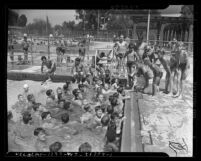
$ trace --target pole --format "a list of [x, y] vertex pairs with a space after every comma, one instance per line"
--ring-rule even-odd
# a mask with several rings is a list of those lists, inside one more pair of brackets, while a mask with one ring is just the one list
[[84, 36], [85, 34], [85, 14], [86, 14], [84, 10]]
[[97, 53], [98, 51], [96, 49], [95, 56], [95, 76], [97, 76], [97, 75], [96, 72], [97, 74], [96, 67], [96, 59]]
[[32, 44], [32, 35], [31, 38], [31, 52], [32, 64], [33, 66], [33, 52], [32, 49], [33, 51]]
[[98, 37], [99, 25], [99, 9], [98, 12], [98, 18], [97, 31], [97, 37]]
[[50, 59], [50, 47], [49, 44], [50, 46], [49, 41], [49, 35], [48, 37], [48, 59]]
[[150, 9], [148, 12], [148, 20], [147, 25], [148, 23], [147, 28], [147, 44], [149, 41], [149, 34], [150, 22]]

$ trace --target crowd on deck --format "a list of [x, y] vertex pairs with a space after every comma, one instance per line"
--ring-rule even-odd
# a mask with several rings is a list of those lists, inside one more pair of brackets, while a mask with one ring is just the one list
[[[164, 58], [165, 54], [165, 50], [156, 44], [148, 44], [144, 42], [138, 43], [127, 43], [121, 35], [119, 42], [115, 39], [113, 48], [114, 54], [114, 58], [108, 57], [106, 53], [102, 52], [98, 55], [94, 63], [87, 69], [84, 62], [85, 52], [83, 48], [79, 48], [79, 57], [75, 58], [75, 63], [71, 71], [73, 77], [71, 81], [66, 81], [63, 87], [58, 87], [55, 92], [51, 89], [46, 89], [46, 104], [37, 103], [34, 95], [30, 93], [28, 85], [24, 84], [24, 92], [18, 95], [18, 101], [12, 107], [12, 111], [8, 111], [8, 133], [9, 151], [22, 151], [31, 148], [31, 151], [46, 152], [52, 152], [65, 151], [65, 143], [60, 140], [67, 140], [73, 136], [79, 135], [81, 129], [84, 128], [93, 132], [98, 130], [103, 136], [104, 148], [101, 150], [107, 152], [120, 152], [122, 128], [124, 117], [125, 100], [130, 98], [128, 90], [133, 91], [138, 91], [149, 94], [155, 95], [159, 93], [159, 86], [163, 73], [162, 66], [166, 73], [165, 84], [165, 92], [175, 97], [179, 97], [182, 93], [182, 81], [185, 80], [189, 66], [188, 57], [185, 47], [182, 43], [175, 40], [171, 42], [172, 46], [172, 52], [169, 60]], [[47, 84], [52, 78], [56, 70], [56, 63], [43, 56], [41, 59], [42, 63], [41, 67], [41, 71], [46, 77], [41, 85]], [[118, 71], [123, 67], [127, 68], [126, 82], [112, 72], [112, 70], [105, 65], [105, 62], [112, 62], [113, 58], [117, 62], [116, 70]], [[77, 147], [79, 152], [88, 152], [93, 151], [93, 146], [86, 142]], [[73, 112], [77, 107], [80, 111], [80, 116], [73, 120], [70, 119]], [[50, 136], [55, 136], [61, 138], [49, 145], [46, 138]], [[177, 78], [177, 94], [173, 93], [174, 78]], [[139, 85], [137, 81], [139, 77], [143, 77], [145, 81], [144, 85]], [[152, 90], [148, 91], [150, 82], [152, 82]], [[143, 50], [141, 55], [139, 50]]]

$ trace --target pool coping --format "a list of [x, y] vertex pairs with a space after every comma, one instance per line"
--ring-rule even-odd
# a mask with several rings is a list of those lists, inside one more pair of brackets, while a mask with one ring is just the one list
[[[43, 81], [45, 79], [45, 75], [37, 73], [20, 72], [15, 72], [9, 71], [7, 73], [7, 79], [12, 80], [19, 80], [17, 81], [24, 80], [28, 80], [39, 81]], [[68, 80], [72, 80], [73, 77], [70, 75], [56, 75], [52, 76], [52, 82], [66, 82]]]
[[126, 119], [123, 124], [122, 136], [121, 143], [121, 152], [143, 152], [144, 150], [142, 143], [141, 134], [141, 124], [140, 119], [139, 108], [138, 99], [140, 99], [140, 95], [137, 93], [131, 91], [130, 94], [131, 98], [125, 102], [124, 115], [126, 118]]

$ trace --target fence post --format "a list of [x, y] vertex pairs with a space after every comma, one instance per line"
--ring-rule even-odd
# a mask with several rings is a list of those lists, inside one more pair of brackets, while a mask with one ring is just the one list
[[50, 50], [49, 46], [50, 48], [49, 43], [49, 35], [48, 37], [48, 59], [50, 59], [50, 51], [49, 48]]
[[33, 66], [33, 53], [32, 40], [32, 35], [31, 38], [31, 54], [32, 64]]

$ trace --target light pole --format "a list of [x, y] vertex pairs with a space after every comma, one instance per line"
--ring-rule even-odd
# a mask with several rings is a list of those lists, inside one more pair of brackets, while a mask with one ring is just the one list
[[85, 34], [85, 19], [86, 13], [83, 9], [84, 21], [83, 19], [84, 27], [84, 36]]
[[149, 34], [150, 22], [150, 9], [148, 12], [148, 20], [147, 24], [148, 22], [147, 27], [147, 44], [149, 41]]
[[98, 18], [97, 31], [97, 37], [98, 37], [99, 25], [99, 9], [98, 12]]

